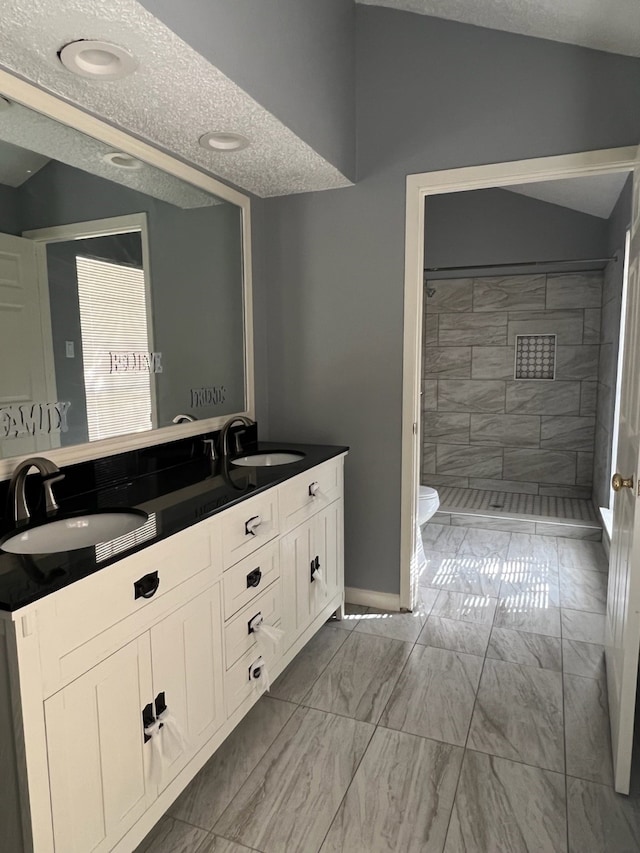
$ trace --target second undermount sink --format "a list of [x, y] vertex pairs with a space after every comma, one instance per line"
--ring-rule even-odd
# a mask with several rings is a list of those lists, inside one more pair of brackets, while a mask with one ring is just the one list
[[40, 554], [55, 553], [80, 549], [101, 543], [129, 533], [143, 525], [150, 518], [146, 512], [136, 509], [117, 510], [117, 509], [64, 517], [17, 530], [7, 535], [0, 542], [0, 547], [3, 551], [15, 554]]
[[272, 452], [265, 452], [246, 455], [232, 460], [233, 465], [245, 467], [268, 467], [289, 464], [299, 461], [305, 457], [303, 453], [288, 451], [274, 451]]

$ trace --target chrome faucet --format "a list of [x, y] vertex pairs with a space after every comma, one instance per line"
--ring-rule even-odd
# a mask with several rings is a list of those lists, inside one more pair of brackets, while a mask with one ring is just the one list
[[198, 420], [195, 416], [188, 414], [177, 414], [173, 419], [172, 424], [180, 424], [186, 422], [194, 422]]
[[45, 495], [46, 507], [47, 516], [57, 511], [59, 507], [54, 497], [52, 488], [53, 484], [62, 480], [65, 476], [54, 463], [43, 457], [31, 457], [19, 463], [13, 473], [9, 486], [9, 501], [13, 511], [13, 520], [16, 526], [28, 523], [31, 516], [26, 500], [26, 480], [29, 470], [33, 467], [37, 468], [42, 478], [42, 483]]
[[[230, 428], [237, 423], [240, 423], [247, 427], [253, 426], [256, 422], [245, 416], [234, 416], [224, 424], [220, 433], [220, 449], [222, 457], [227, 457], [229, 453], [228, 445]], [[239, 436], [242, 432], [234, 434], [235, 444], [235, 454], [240, 453], [242, 449], [239, 440]]]

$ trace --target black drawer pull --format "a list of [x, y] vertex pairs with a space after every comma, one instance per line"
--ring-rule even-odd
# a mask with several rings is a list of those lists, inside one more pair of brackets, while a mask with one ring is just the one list
[[142, 598], [149, 599], [156, 593], [160, 582], [158, 572], [156, 571], [146, 575], [134, 582], [134, 599]]
[[258, 567], [249, 573], [246, 577], [247, 588], [256, 587], [260, 584], [261, 579], [262, 575], [261, 569]]

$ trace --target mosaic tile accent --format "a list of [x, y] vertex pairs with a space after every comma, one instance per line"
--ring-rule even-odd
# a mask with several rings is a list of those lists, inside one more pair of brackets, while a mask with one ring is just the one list
[[516, 335], [516, 354], [514, 378], [518, 380], [553, 380], [555, 376], [556, 348], [556, 334], [546, 335]]

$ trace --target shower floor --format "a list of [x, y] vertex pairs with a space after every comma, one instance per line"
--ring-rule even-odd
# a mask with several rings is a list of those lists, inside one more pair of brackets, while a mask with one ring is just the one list
[[447, 523], [463, 526], [482, 526], [515, 531], [597, 540], [601, 540], [601, 525], [591, 500], [555, 497], [496, 491], [491, 491], [450, 486], [438, 487], [440, 499], [440, 508], [434, 519], [441, 523]]

